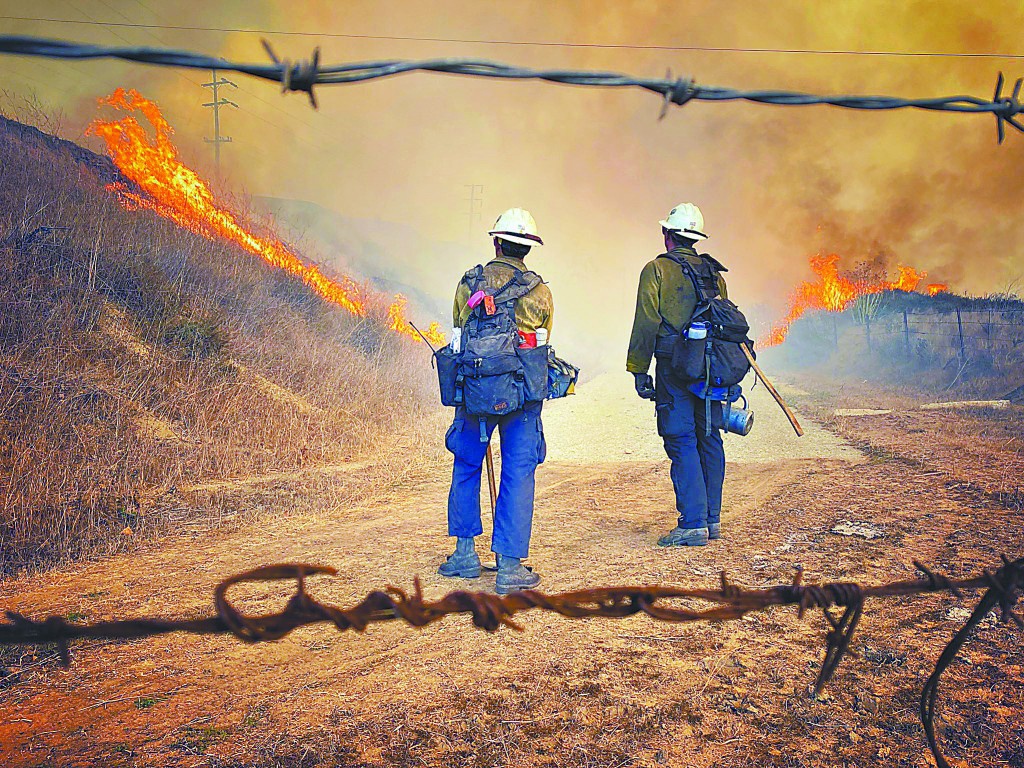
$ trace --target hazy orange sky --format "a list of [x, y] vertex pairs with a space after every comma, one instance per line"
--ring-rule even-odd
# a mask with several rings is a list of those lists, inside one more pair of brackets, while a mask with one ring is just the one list
[[[661, 248], [658, 221], [677, 201], [692, 200], [705, 210], [710, 252], [731, 267], [730, 286], [742, 306], [781, 306], [791, 285], [807, 275], [807, 256], [819, 250], [835, 250], [849, 263], [883, 254], [891, 263], [910, 263], [959, 290], [979, 293], [1002, 290], [1024, 273], [1021, 170], [1024, 137], [1012, 131], [1000, 148], [991, 117], [902, 112], [867, 113], [828, 108], [694, 103], [657, 121], [660, 101], [648, 93], [415, 74], [364, 84], [320, 88], [320, 111], [311, 111], [304, 95], [281, 96], [273, 85], [230, 74], [240, 87], [229, 96], [243, 108], [224, 115], [224, 131], [235, 139], [222, 156], [227, 177], [250, 194], [305, 198], [349, 216], [407, 223], [432, 240], [467, 240], [466, 184], [483, 184], [483, 218], [475, 226], [468, 263], [422, 264], [411, 241], [406, 253], [412, 277], [446, 299], [462, 272], [490, 251], [485, 232], [498, 211], [518, 204], [533, 211], [547, 244], [532, 263], [551, 283], [557, 302], [556, 331], [577, 344], [605, 345], [623, 357], [638, 271]], [[627, 2], [349, 2], [233, 3], [94, 0], [19, 2], [0, 0], [1, 14], [52, 21], [0, 20], [0, 31], [101, 43], [180, 47], [250, 61], [264, 61], [259, 37], [268, 37], [283, 57], [303, 58], [318, 44], [326, 62], [401, 58], [478, 57], [537, 67], [602, 69], [660, 78], [667, 69], [709, 85], [858, 94], [991, 96], [997, 72], [1024, 76], [1024, 4], [1017, 2], [734, 2]], [[205, 74], [109, 62], [70, 63], [0, 57], [5, 90], [30, 92], [68, 112], [66, 132], [75, 135], [96, 114], [95, 99], [119, 86], [134, 87], [161, 103], [188, 161], [211, 168], [211, 115], [203, 108]], [[837, 55], [607, 48], [378, 39], [389, 36], [555, 43], [1016, 54], [1018, 58]], [[262, 33], [166, 29], [173, 25], [268, 30]]]

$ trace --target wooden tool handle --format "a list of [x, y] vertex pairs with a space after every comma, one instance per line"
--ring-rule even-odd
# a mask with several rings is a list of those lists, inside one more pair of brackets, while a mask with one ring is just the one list
[[489, 442], [486, 451], [486, 464], [487, 470], [490, 501], [490, 506], [493, 519], [495, 513], [497, 492], [496, 486], [492, 447]]
[[784, 412], [799, 438], [805, 434], [795, 416], [771, 382], [766, 378], [763, 372], [757, 363], [751, 351], [746, 344], [740, 344], [745, 356], [757, 375]]

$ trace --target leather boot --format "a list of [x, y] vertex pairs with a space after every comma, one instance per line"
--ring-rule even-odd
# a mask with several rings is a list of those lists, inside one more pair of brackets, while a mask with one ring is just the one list
[[438, 569], [438, 573], [443, 576], [451, 578], [457, 577], [470, 579], [479, 577], [481, 573], [481, 562], [475, 548], [475, 542], [473, 538], [458, 537], [455, 551]]
[[659, 547], [696, 546], [703, 546], [707, 544], [709, 539], [709, 530], [707, 527], [695, 528], [682, 528], [678, 526], [657, 541]]
[[519, 558], [508, 557], [498, 554], [497, 556], [498, 570], [496, 578], [496, 592], [500, 595], [505, 595], [514, 592], [536, 587], [541, 581], [540, 577], [529, 568], [522, 565]]

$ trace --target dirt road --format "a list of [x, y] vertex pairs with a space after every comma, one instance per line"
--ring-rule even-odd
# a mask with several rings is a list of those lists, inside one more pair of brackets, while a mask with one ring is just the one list
[[[48, 654], [6, 660], [17, 673], [0, 682], [0, 764], [12, 766], [238, 766], [419, 765], [696, 766], [927, 765], [913, 698], [942, 640], [950, 634], [952, 598], [936, 597], [911, 606], [879, 605], [868, 612], [857, 648], [865, 658], [845, 661], [826, 700], [805, 695], [821, 657], [821, 618], [797, 621], [793, 611], [775, 610], [726, 625], [672, 627], [644, 619], [573, 621], [536, 613], [522, 616], [523, 631], [485, 634], [458, 617], [419, 631], [393, 623], [342, 635], [323, 626], [303, 629], [274, 644], [247, 646], [228, 638], [179, 637], [79, 646], [70, 671], [59, 670]], [[757, 430], [747, 439], [730, 439], [723, 540], [705, 548], [661, 550], [653, 542], [673, 524], [671, 488], [648, 405], [636, 400], [627, 377], [596, 379], [576, 400], [552, 404], [545, 413], [551, 460], [539, 472], [534, 543], [530, 559], [548, 592], [622, 583], [714, 584], [723, 568], [738, 582], [756, 587], [792, 578], [795, 563], [815, 578], [875, 581], [912, 576], [914, 557], [967, 570], [991, 563], [995, 546], [1010, 550], [1020, 538], [1020, 516], [949, 490], [929, 470], [864, 455], [803, 416], [809, 435], [799, 442], [764, 400], [756, 394]], [[424, 474], [401, 489], [372, 491], [356, 504], [301, 518], [271, 517], [240, 532], [177, 541], [135, 557], [117, 557], [2, 584], [0, 605], [35, 616], [57, 613], [82, 621], [120, 615], [197, 615], [209, 612], [213, 586], [227, 574], [277, 560], [335, 565], [341, 576], [317, 580], [312, 590], [320, 598], [347, 605], [385, 584], [408, 587], [418, 574], [429, 597], [454, 588], [493, 588], [493, 576], [454, 584], [433, 573], [450, 546], [443, 529], [446, 477]], [[993, 664], [1008, 634], [970, 655], [972, 667], [954, 673], [946, 686], [972, 695], [946, 708], [961, 752], [1024, 756], [1024, 739], [1002, 743], [1020, 699], [1021, 662]], [[238, 589], [238, 605], [255, 612], [280, 606], [287, 589]], [[841, 519], [867, 519], [883, 528], [884, 538], [873, 542], [828, 533]], [[984, 540], [962, 525], [982, 508], [1001, 524]], [[986, 692], [986, 728], [1001, 735], [998, 744], [976, 722], [978, 686]]]
[[[634, 390], [632, 377], [624, 372], [603, 374], [580, 385], [579, 396], [551, 402], [546, 405], [544, 420], [550, 459], [584, 463], [631, 461], [661, 462], [666, 456], [656, 431], [653, 403], [639, 399]], [[766, 463], [786, 459], [834, 458], [855, 461], [861, 457], [860, 453], [813, 421], [805, 420], [806, 434], [798, 439], [781, 411], [761, 384], [754, 385], [752, 376], [742, 384], [755, 415], [755, 428], [748, 437], [725, 434], [727, 458], [730, 464]], [[799, 391], [782, 386], [782, 393], [785, 398]]]

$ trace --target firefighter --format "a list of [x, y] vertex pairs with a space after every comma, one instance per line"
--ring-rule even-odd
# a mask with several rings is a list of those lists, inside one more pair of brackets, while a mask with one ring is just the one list
[[[640, 275], [635, 314], [627, 357], [627, 371], [634, 375], [636, 392], [641, 397], [655, 402], [658, 431], [671, 464], [670, 472], [675, 494], [678, 525], [658, 541], [659, 547], [702, 546], [721, 535], [720, 517], [725, 466], [725, 457], [721, 431], [717, 428], [706, 429], [706, 404], [670, 371], [673, 343], [689, 324], [697, 303], [697, 295], [693, 284], [680, 265], [684, 261], [696, 268], [701, 262], [694, 245], [706, 238], [703, 215], [696, 205], [681, 202], [661, 223], [666, 252], [646, 264]], [[648, 372], [653, 356], [656, 362], [655, 379]], [[719, 291], [726, 297], [726, 285], [719, 274]], [[716, 402], [711, 404], [717, 417], [722, 404]]]
[[[481, 475], [489, 438], [495, 428], [499, 430], [501, 447], [500, 487], [496, 502], [492, 546], [497, 562], [496, 591], [500, 594], [536, 587], [541, 577], [520, 562], [528, 556], [533, 514], [536, 466], [544, 461], [546, 452], [541, 415], [542, 401], [528, 401], [521, 409], [484, 420], [467, 415], [465, 406], [457, 406], [454, 420], [446, 436], [446, 447], [455, 456], [448, 506], [448, 534], [456, 539], [455, 551], [437, 571], [444, 577], [476, 578], [481, 574], [481, 562], [475, 548], [475, 537], [482, 534], [481, 507]], [[498, 292], [518, 275], [531, 275], [537, 284], [515, 302], [514, 318], [518, 331], [520, 347], [537, 347], [538, 334], [544, 344], [551, 334], [554, 302], [549, 287], [528, 270], [524, 260], [533, 247], [543, 245], [531, 213], [515, 207], [501, 214], [489, 234], [493, 238], [494, 258], [482, 267], [482, 282], [490, 293]], [[455, 295], [453, 315], [454, 327], [468, 333], [471, 312], [471, 271], [460, 282]]]

